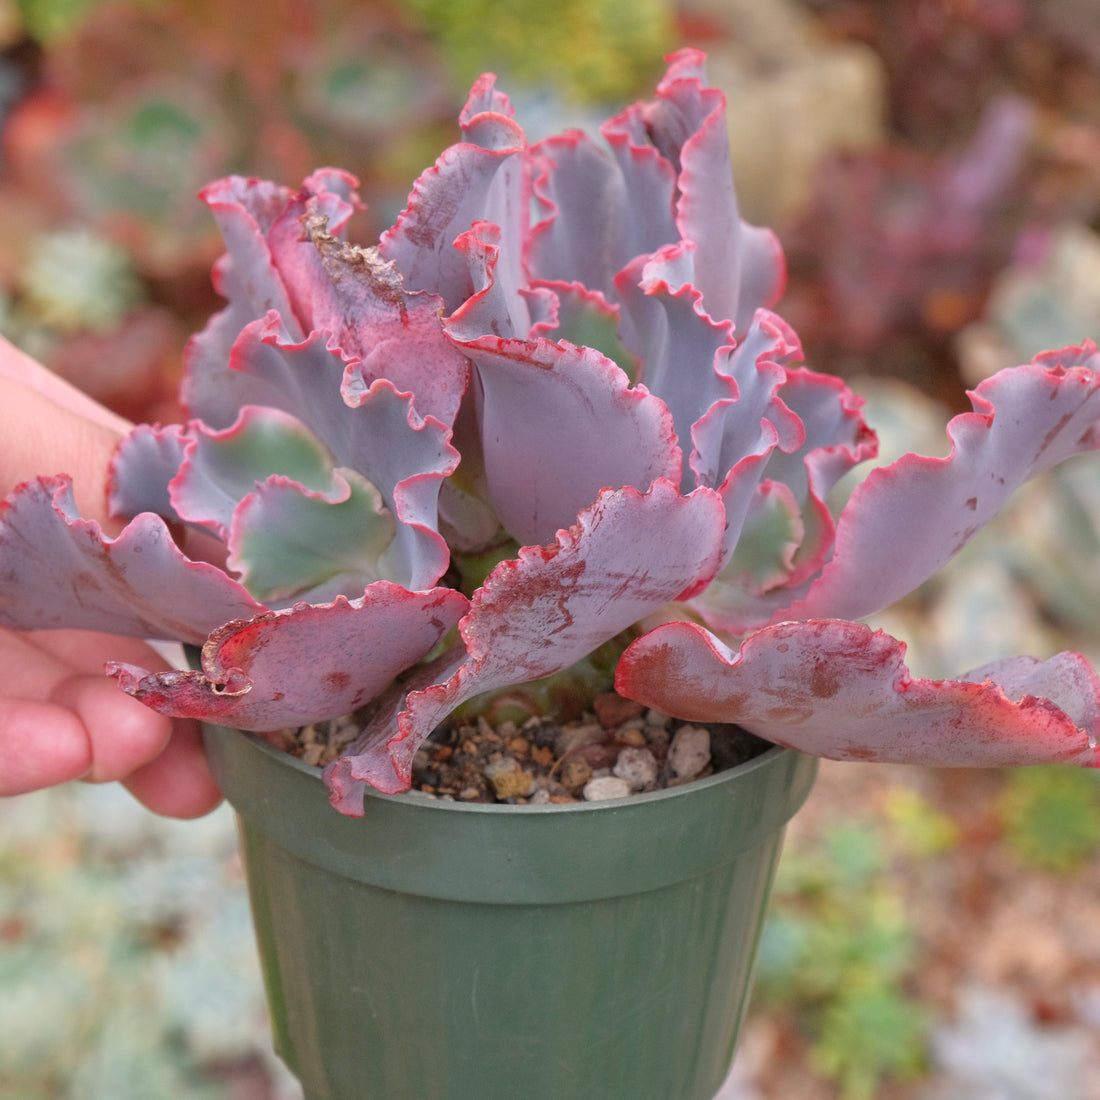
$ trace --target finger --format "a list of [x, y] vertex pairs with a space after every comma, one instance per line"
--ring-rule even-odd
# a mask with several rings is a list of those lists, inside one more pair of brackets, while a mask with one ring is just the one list
[[81, 720], [66, 708], [42, 701], [0, 697], [0, 797], [23, 794], [80, 778], [92, 767], [91, 741]]
[[[221, 797], [209, 772], [197, 722], [164, 719], [145, 707], [124, 695], [113, 682], [101, 676], [106, 658], [137, 664], [152, 670], [164, 670], [170, 667], [154, 649], [139, 640], [94, 632], [57, 630], [36, 632], [23, 636], [39, 649], [88, 675], [86, 681], [72, 681], [67, 688], [80, 694], [72, 696], [80, 712], [91, 725], [95, 766], [86, 778], [92, 781], [120, 778], [136, 797], [155, 812], [174, 817], [200, 816], [217, 805]], [[96, 713], [99, 706], [115, 707], [119, 698], [129, 705], [130, 718], [139, 724], [136, 738], [126, 726], [116, 725], [109, 743], [102, 746], [94, 732], [102, 727]], [[152, 721], [169, 732], [169, 740], [150, 745], [147, 740], [151, 732], [146, 724]], [[135, 769], [130, 766], [137, 755], [145, 755], [160, 743], [161, 753]]]
[[115, 429], [57, 404], [48, 397], [29, 386], [0, 373], [0, 404], [5, 414], [4, 444], [0, 451], [0, 494], [5, 494], [20, 483], [36, 476], [66, 473], [72, 477], [75, 500], [82, 514], [99, 522], [113, 532], [120, 526], [108, 517], [105, 487], [107, 483], [109, 465], [121, 436]]
[[46, 396], [54, 403], [121, 434], [128, 432], [131, 426], [127, 420], [109, 410], [44, 366], [0, 335], [0, 376], [16, 381]]
[[163, 753], [153, 762], [135, 771], [123, 784], [146, 808], [164, 816], [179, 818], [194, 818], [208, 813], [220, 803], [222, 797], [209, 770], [198, 724], [191, 722], [179, 723]]
[[87, 732], [91, 747], [91, 768], [81, 777], [91, 782], [107, 782], [123, 779], [160, 755], [168, 745], [172, 732], [171, 720], [120, 691], [114, 682], [100, 675], [73, 675], [56, 684], [49, 701], [68, 708], [81, 720]]
[[[8, 716], [7, 748], [22, 754], [21, 772], [39, 777], [39, 785], [53, 785], [79, 776], [94, 781], [118, 780], [155, 758], [167, 745], [172, 729], [170, 720], [119, 691], [116, 685], [99, 672], [87, 675], [14, 632], [0, 631], [0, 662], [8, 687], [4, 709]], [[51, 764], [57, 750], [54, 743], [59, 735], [49, 728], [29, 729], [27, 703], [52, 704], [57, 723], [61, 721], [56, 712], [68, 712], [61, 734], [65, 738], [62, 758]], [[77, 770], [74, 761], [79, 755], [78, 729], [83, 729], [84, 749], [83, 767]], [[98, 641], [90, 649], [98, 653]]]

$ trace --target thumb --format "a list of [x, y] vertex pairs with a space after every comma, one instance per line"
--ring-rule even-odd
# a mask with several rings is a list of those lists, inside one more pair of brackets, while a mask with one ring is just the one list
[[82, 514], [107, 526], [106, 488], [109, 465], [118, 443], [129, 427], [128, 423], [87, 397], [4, 340], [0, 339], [0, 415], [3, 419], [3, 430], [0, 436], [0, 495], [5, 495], [22, 482], [34, 476], [67, 473], [73, 478], [75, 500]]

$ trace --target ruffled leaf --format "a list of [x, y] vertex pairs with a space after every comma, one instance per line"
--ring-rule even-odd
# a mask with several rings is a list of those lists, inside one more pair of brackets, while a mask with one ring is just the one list
[[182, 425], [139, 425], [120, 443], [112, 460], [108, 476], [107, 496], [110, 515], [130, 518], [142, 512], [153, 512], [167, 519], [183, 522], [172, 507], [169, 485], [178, 473], [186, 452], [186, 433]]
[[580, 130], [540, 141], [533, 149], [538, 170], [533, 188], [543, 217], [532, 229], [529, 260], [532, 274], [540, 280], [566, 282], [577, 281], [611, 299], [615, 294], [615, 277], [635, 257], [648, 255], [678, 239], [673, 213], [674, 175], [671, 167], [650, 145], [636, 146], [629, 134], [616, 130], [614, 120], [602, 129], [616, 155], [601, 147]]
[[421, 418], [410, 394], [398, 392], [392, 382], [380, 379], [368, 384], [355, 364], [346, 364], [340, 353], [329, 348], [325, 335], [319, 332], [300, 344], [289, 344], [281, 338], [277, 318], [270, 317], [247, 326], [234, 347], [234, 370], [249, 374], [263, 391], [268, 406], [281, 409], [301, 419], [332, 453], [337, 466], [356, 470], [381, 492], [385, 504], [400, 521], [394, 542], [380, 564], [386, 578], [413, 589], [432, 587], [447, 568], [447, 547], [437, 528], [439, 489], [458, 464], [459, 454], [451, 445], [448, 427], [433, 417]]
[[549, 292], [552, 309], [541, 323], [533, 324], [528, 336], [532, 338], [542, 337], [596, 349], [619, 366], [633, 383], [638, 381], [640, 372], [637, 357], [626, 348], [619, 335], [620, 309], [618, 305], [610, 302], [598, 291], [590, 290], [580, 283], [548, 282], [537, 282], [532, 285], [534, 290]]
[[399, 392], [412, 392], [418, 415], [434, 417], [447, 426], [452, 426], [466, 386], [467, 368], [464, 360], [445, 338], [441, 325], [442, 301], [437, 294], [405, 290], [405, 277], [374, 248], [363, 249], [345, 243], [328, 233], [326, 219], [315, 215], [304, 218], [303, 227], [311, 239], [328, 279], [316, 282], [310, 315], [315, 328], [330, 334], [329, 350], [339, 349], [350, 365], [342, 387], [345, 400], [354, 405], [357, 397], [380, 379], [390, 380]]
[[762, 482], [754, 494], [731, 560], [722, 572], [720, 583], [730, 585], [751, 595], [757, 595], [781, 584], [791, 572], [794, 556], [804, 539], [805, 529], [797, 502], [788, 485], [768, 479]]
[[648, 135], [664, 156], [678, 168], [677, 226], [681, 238], [694, 244], [692, 283], [702, 294], [704, 307], [712, 317], [733, 319], [742, 328], [762, 302], [752, 302], [740, 316], [740, 220], [733, 180], [725, 112], [725, 97], [718, 89], [704, 87], [705, 57], [699, 50], [681, 50], [670, 59], [669, 69], [657, 88], [657, 98], [645, 114]]
[[768, 740], [828, 758], [941, 766], [995, 767], [1056, 762], [1100, 767], [1096, 736], [1100, 728], [1100, 679], [1082, 657], [1067, 652], [1045, 662], [1023, 657], [987, 666], [954, 681], [913, 679], [904, 663], [905, 645], [881, 631], [839, 619], [781, 623], [754, 633], [734, 652], [703, 628], [689, 623], [664, 624], [632, 643], [618, 663], [616, 689], [630, 698], [690, 720], [735, 723]]
[[676, 173], [675, 234], [666, 238], [666, 242], [680, 241], [690, 247], [679, 253], [681, 283], [693, 286], [702, 295], [702, 307], [713, 319], [730, 319], [739, 331], [745, 331], [757, 309], [773, 305], [783, 291], [786, 275], [782, 251], [771, 232], [749, 226], [740, 219], [733, 180], [725, 115], [725, 99], [720, 90], [704, 87], [705, 56], [699, 50], [683, 49], [669, 57], [669, 68], [652, 102], [635, 104], [602, 129], [618, 155], [630, 190], [636, 168], [648, 169], [647, 142], [651, 144]]
[[529, 307], [530, 297], [528, 293], [514, 294], [508, 286], [497, 278], [497, 270], [502, 253], [500, 245], [501, 231], [497, 225], [479, 220], [470, 230], [459, 235], [454, 242], [456, 249], [468, 265], [470, 293], [464, 302], [447, 318], [444, 329], [449, 337], [461, 345], [491, 334], [502, 339], [525, 338], [532, 327]]
[[278, 475], [299, 482], [304, 489], [322, 492], [332, 488], [333, 459], [324, 446], [294, 417], [277, 409], [247, 406], [231, 427], [221, 431], [209, 429], [200, 422], [193, 422], [188, 431], [183, 461], [168, 488], [173, 512], [187, 522], [202, 526], [226, 540], [238, 504], [271, 476]]
[[309, 176], [298, 193], [262, 180], [233, 176], [212, 183], [201, 194], [218, 224], [229, 251], [215, 265], [215, 288], [229, 300], [226, 308], [211, 318], [202, 332], [189, 342], [185, 356], [186, 372], [181, 395], [190, 414], [217, 428], [228, 426], [244, 404], [261, 404], [248, 378], [228, 370], [231, 347], [247, 324], [274, 312], [279, 318], [285, 340], [299, 343], [316, 327], [308, 313], [308, 302], [317, 294], [312, 285], [323, 283], [326, 278], [315, 249], [303, 239], [299, 218], [308, 212], [326, 218], [331, 232], [339, 232], [355, 208], [354, 179], [345, 173], [323, 169]]
[[424, 657], [459, 619], [468, 605], [464, 597], [448, 588], [415, 593], [381, 581], [353, 601], [340, 597], [328, 605], [303, 604], [242, 622], [230, 622], [214, 632], [202, 647], [201, 670], [151, 674], [132, 665], [113, 663], [108, 670], [126, 692], [161, 713], [219, 723], [243, 730], [270, 731], [348, 714], [373, 698], [399, 674]]
[[[691, 606], [710, 626], [739, 635], [768, 621], [776, 610], [790, 602], [790, 590], [818, 571], [833, 547], [834, 523], [826, 502], [831, 489], [845, 472], [875, 454], [878, 442], [861, 415], [862, 401], [851, 394], [839, 379], [805, 370], [786, 368], [766, 410], [758, 412], [740, 402], [731, 409], [716, 407], [695, 426], [696, 451], [692, 461], [701, 465], [704, 455], [701, 449], [715, 430], [714, 422], [720, 417], [726, 454], [748, 433], [750, 416], [765, 416], [769, 422], [782, 423], [775, 410], [784, 409], [790, 420], [786, 437], [768, 454], [730, 562]], [[783, 327], [773, 315], [761, 310], [740, 351], [735, 377], [744, 380], [749, 350], [757, 352], [756, 370], [775, 380], [774, 366], [784, 360]], [[791, 523], [773, 526], [780, 497], [790, 513]], [[773, 331], [771, 348], [764, 334]], [[757, 403], [764, 397], [759, 382]], [[761, 572], [765, 560], [771, 565]]]
[[[672, 405], [680, 421], [690, 425], [690, 469], [694, 482], [685, 472], [684, 487], [717, 488], [726, 509], [727, 527], [723, 542], [723, 567], [728, 562], [748, 520], [763, 474], [777, 449], [793, 453], [805, 443], [805, 428], [779, 396], [789, 377], [784, 364], [801, 353], [798, 343], [787, 327], [766, 311], [759, 311], [744, 339], [736, 344], [720, 342], [729, 333], [693, 308], [698, 296], [688, 288], [673, 296], [664, 284], [652, 294], [671, 324], [676, 321], [676, 338], [668, 340], [667, 362], [653, 383]], [[692, 347], [691, 333], [700, 344], [696, 361], [689, 357], [682, 365], [671, 349], [680, 345]]]
[[745, 334], [732, 346], [719, 347], [713, 357], [713, 369], [734, 396], [700, 408], [691, 406], [694, 390], [691, 376], [682, 379], [670, 370], [668, 384], [681, 391], [676, 401], [686, 405], [688, 415], [698, 415], [692, 422], [690, 466], [697, 486], [720, 487], [731, 469], [747, 455], [768, 454], [773, 463], [779, 454], [793, 454], [806, 445], [806, 428], [782, 398], [790, 378], [787, 365], [801, 358], [801, 348], [796, 336], [777, 316], [761, 309]]
[[383, 577], [380, 562], [394, 540], [397, 525], [376, 488], [360, 474], [346, 468], [330, 472], [331, 487], [324, 491], [308, 491], [299, 483], [283, 477], [270, 477], [243, 500], [235, 512], [229, 543], [228, 567], [238, 571], [241, 583], [255, 596], [273, 607], [296, 596], [315, 603], [361, 589]]
[[737, 383], [715, 368], [720, 351], [734, 348], [733, 326], [730, 322], [715, 323], [696, 310], [701, 295], [687, 284], [674, 287], [665, 279], [652, 276], [653, 261], [644, 258], [632, 262], [618, 278], [617, 285], [630, 325], [623, 338], [641, 363], [641, 381], [667, 405], [672, 415], [676, 434], [684, 450], [688, 452], [694, 423], [717, 403], [737, 396]]
[[772, 620], [826, 617], [858, 618], [882, 609], [917, 588], [959, 551], [1000, 509], [1014, 490], [1028, 479], [1071, 456], [1100, 448], [1100, 358], [1093, 344], [1042, 356], [1031, 364], [1003, 371], [982, 383], [970, 397], [975, 411], [954, 417], [946, 429], [953, 447], [944, 459], [909, 455], [888, 466], [875, 469], [852, 494], [837, 524], [834, 555], [800, 599], [784, 601]]
[[199, 643], [216, 627], [232, 618], [250, 618], [267, 610], [219, 568], [186, 558], [175, 544], [162, 518], [146, 512], [133, 519], [116, 539], [108, 539], [96, 523], [78, 517], [72, 497], [71, 480], [66, 476], [31, 480], [15, 491], [0, 508], [0, 620], [13, 629], [79, 628], [140, 637]]
[[455, 240], [479, 221], [491, 222], [501, 230], [506, 262], [499, 278], [512, 294], [526, 281], [522, 269], [523, 242], [529, 222], [530, 184], [524, 133], [511, 117], [506, 98], [495, 92], [495, 78], [487, 74], [475, 85], [461, 119], [466, 140], [447, 149], [415, 183], [407, 205], [394, 227], [383, 234], [378, 245], [381, 258], [395, 263], [408, 288], [440, 295], [448, 312], [457, 309], [472, 291], [465, 259], [453, 248]]

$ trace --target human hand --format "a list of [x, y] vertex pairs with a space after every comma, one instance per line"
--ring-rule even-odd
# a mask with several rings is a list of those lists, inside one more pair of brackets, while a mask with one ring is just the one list
[[[24, 793], [79, 778], [95, 782], [120, 780], [147, 808], [170, 817], [195, 817], [207, 812], [221, 800], [205, 761], [197, 723], [166, 718], [125, 695], [102, 672], [106, 660], [129, 661], [150, 669], [169, 667], [149, 646], [138, 640], [85, 631], [60, 630], [21, 632], [0, 629], [0, 796]], [[104, 487], [111, 454], [128, 425], [0, 339], [0, 496], [34, 474], [70, 473], [81, 513], [98, 521], [109, 531], [118, 527], [106, 516]]]

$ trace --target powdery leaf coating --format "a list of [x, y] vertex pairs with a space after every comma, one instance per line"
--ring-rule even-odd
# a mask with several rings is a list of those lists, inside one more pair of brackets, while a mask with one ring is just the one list
[[689, 720], [734, 723], [768, 740], [827, 758], [943, 766], [991, 767], [1054, 762], [1100, 767], [1096, 737], [1100, 729], [1100, 678], [1078, 654], [1064, 653], [1044, 663], [1025, 657], [990, 665], [955, 680], [912, 679], [904, 663], [905, 644], [865, 625], [836, 619], [781, 623], [755, 632], [734, 652], [702, 627], [684, 622], [662, 625], [631, 644], [618, 665], [616, 687], [629, 697]]

